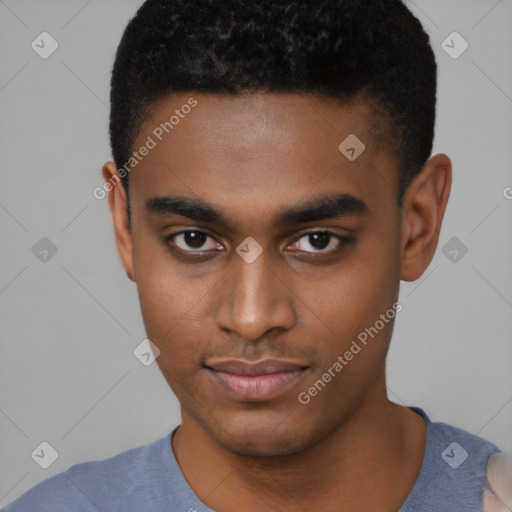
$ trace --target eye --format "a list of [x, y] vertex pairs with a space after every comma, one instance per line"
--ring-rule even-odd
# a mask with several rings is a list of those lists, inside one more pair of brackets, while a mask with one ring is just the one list
[[220, 250], [222, 249], [222, 245], [218, 243], [215, 239], [203, 231], [195, 230], [185, 230], [168, 236], [165, 240], [167, 244], [172, 244], [181, 250], [187, 252], [196, 252], [203, 251]]
[[294, 241], [290, 247], [292, 251], [295, 250], [307, 253], [319, 253], [323, 254], [336, 252], [345, 246], [353, 243], [354, 239], [347, 237], [328, 231], [314, 231], [305, 234]]

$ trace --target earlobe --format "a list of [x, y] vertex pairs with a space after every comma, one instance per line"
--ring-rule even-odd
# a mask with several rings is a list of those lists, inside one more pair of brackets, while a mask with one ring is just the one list
[[404, 195], [402, 217], [401, 262], [401, 279], [407, 281], [413, 281], [419, 278], [431, 262], [438, 244], [439, 234], [451, 188], [451, 172], [452, 168], [450, 158], [443, 154], [437, 154], [429, 159], [421, 171], [410, 184]]
[[116, 244], [120, 258], [128, 278], [135, 282], [136, 281], [133, 262], [133, 256], [132, 235], [128, 215], [128, 200], [126, 191], [119, 177], [115, 163], [110, 160], [103, 165], [102, 172], [105, 181], [108, 186], [108, 201], [109, 207], [112, 217]]

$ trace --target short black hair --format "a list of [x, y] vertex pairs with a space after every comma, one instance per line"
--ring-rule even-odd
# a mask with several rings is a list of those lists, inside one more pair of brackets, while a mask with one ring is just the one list
[[[119, 170], [130, 159], [135, 140], [152, 104], [163, 97], [174, 93], [191, 91], [235, 95], [253, 91], [303, 93], [350, 102], [359, 94], [370, 100], [376, 112], [381, 112], [380, 125], [388, 125], [384, 131], [386, 141], [396, 158], [399, 176], [399, 204], [408, 185], [430, 156], [434, 137], [436, 98], [437, 66], [428, 36], [419, 21], [400, 0], [147, 0], [127, 25], [117, 51], [111, 79], [110, 139], [114, 161]], [[121, 179], [128, 192], [128, 173]]]

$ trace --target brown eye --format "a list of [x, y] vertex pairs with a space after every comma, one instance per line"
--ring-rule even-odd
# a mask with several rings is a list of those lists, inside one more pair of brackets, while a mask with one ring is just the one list
[[331, 240], [331, 236], [327, 233], [323, 232], [319, 232], [317, 233], [313, 233], [308, 235], [309, 239], [308, 240], [309, 245], [317, 250], [321, 250], [327, 248]]
[[183, 240], [188, 247], [199, 248], [204, 245], [205, 241], [206, 241], [207, 237], [204, 233], [193, 231], [189, 231], [184, 233], [183, 234]]
[[327, 253], [336, 251], [341, 246], [350, 241], [346, 238], [328, 231], [316, 231], [307, 233], [296, 240], [292, 246], [293, 250], [309, 253]]
[[187, 252], [195, 252], [195, 250], [207, 251], [212, 250], [216, 250], [222, 247], [218, 242], [206, 233], [198, 230], [187, 230], [174, 234], [167, 238], [167, 243], [171, 243], [180, 249]]

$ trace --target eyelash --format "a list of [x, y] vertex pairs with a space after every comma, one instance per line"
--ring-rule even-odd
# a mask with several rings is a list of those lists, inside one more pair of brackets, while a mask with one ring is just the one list
[[[341, 235], [328, 230], [317, 229], [315, 230], [307, 231], [294, 238], [292, 242], [288, 245], [293, 245], [303, 238], [308, 237], [316, 233], [324, 234], [331, 238], [335, 238], [339, 243], [335, 249], [328, 251], [319, 250], [317, 251], [297, 251], [297, 252], [307, 256], [322, 255], [333, 255], [339, 253], [349, 246], [354, 245], [356, 241], [354, 237]], [[214, 237], [207, 232], [197, 229], [185, 229], [167, 236], [164, 239], [164, 244], [168, 246], [171, 249], [177, 251], [181, 254], [193, 257], [203, 257], [209, 253], [214, 252], [221, 252], [214, 249], [205, 251], [200, 249], [187, 251], [187, 250], [177, 247], [173, 241], [177, 236], [189, 233], [198, 233], [214, 240], [217, 244], [221, 245]], [[296, 252], [294, 251], [286, 251], [289, 252]], [[328, 245], [329, 245], [331, 241], [330, 239]]]

